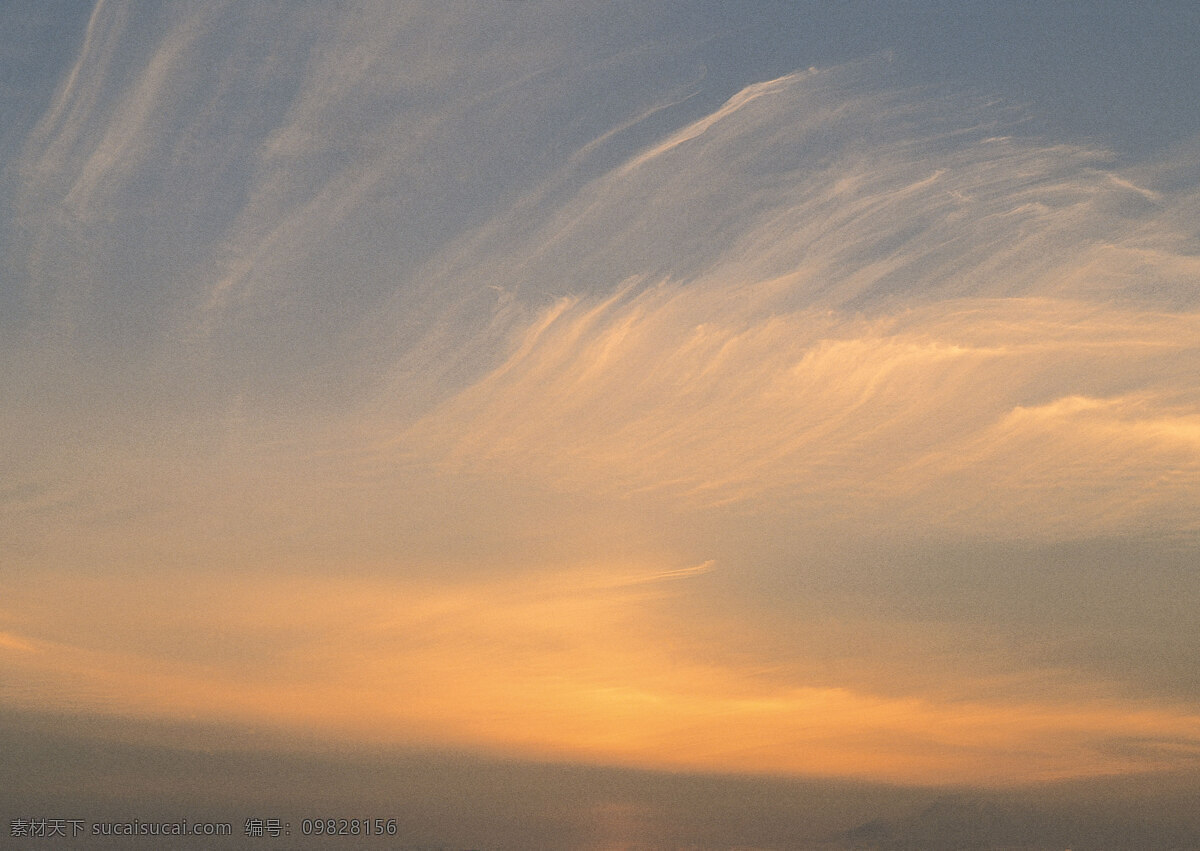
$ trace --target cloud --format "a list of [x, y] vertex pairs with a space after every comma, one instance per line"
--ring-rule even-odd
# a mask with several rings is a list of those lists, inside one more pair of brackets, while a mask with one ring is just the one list
[[620, 173], [623, 175], [637, 168], [644, 163], [702, 135], [715, 124], [757, 98], [767, 95], [785, 86], [791, 81], [790, 76], [750, 86], [738, 93], [715, 112], [677, 132], [651, 149], [640, 154], [622, 167]]
[[665, 589], [645, 582], [681, 572], [602, 565], [472, 582], [318, 580], [293, 575], [251, 579], [230, 574], [184, 584], [168, 579], [42, 581], [24, 591], [12, 587], [5, 618], [42, 637], [19, 640], [18, 651], [36, 643], [39, 653], [5, 656], [5, 700], [15, 705], [109, 711], [145, 718], [203, 718], [335, 735], [361, 742], [458, 744], [493, 752], [685, 769], [873, 776], [912, 782], [1017, 782], [1171, 767], [1172, 748], [1111, 748], [1113, 740], [1168, 740], [1190, 755], [1200, 743], [1200, 719], [1185, 709], [1098, 700], [952, 701], [894, 697], [757, 677], [743, 664], [724, 666], [681, 637], [654, 609]]
[[1167, 165], [1125, 168], [1104, 150], [1023, 135], [1020, 111], [968, 96], [892, 88], [886, 57], [716, 89], [691, 52], [542, 7], [480, 6], [453, 18], [419, 5], [241, 11], [233, 5], [139, 18], [121, 3], [98, 6], [79, 59], [14, 168], [10, 271], [22, 289], [4, 346], [8, 463], [0, 489], [13, 575], [3, 609], [7, 702], [129, 714], [252, 719], [336, 737], [381, 737], [568, 758], [674, 767], [1004, 781], [1167, 767], [1172, 749], [1105, 749], [1105, 741], [1196, 741], [1192, 660], [1200, 640], [1186, 619], [1200, 510], [1200, 304], [1196, 190]]
[[[1193, 530], [1198, 508], [1195, 387], [1198, 321], [1188, 244], [1165, 198], [1101, 167], [1094, 152], [949, 127], [941, 104], [912, 104], [858, 90], [855, 70], [789, 76], [747, 90], [668, 145], [674, 159], [659, 162], [653, 149], [590, 185], [538, 227], [517, 236], [504, 220], [431, 270], [453, 290], [475, 275], [501, 292], [522, 294], [528, 308], [506, 314], [513, 330], [499, 362], [396, 439], [407, 450], [439, 456], [453, 469], [479, 469], [546, 479], [563, 488], [626, 494], [654, 491], [691, 506], [757, 500], [857, 522], [1055, 538], [1140, 529]], [[537, 299], [556, 292], [554, 303], [536, 309]]]
[[563, 302], [541, 315], [500, 367], [422, 420], [400, 439], [400, 445], [441, 455], [452, 466], [547, 478], [564, 488], [629, 494], [651, 490], [688, 505], [765, 499], [814, 516], [848, 513], [856, 521], [981, 531], [1012, 529], [1033, 537], [1086, 536], [1107, 530], [1157, 528], [1191, 531], [1197, 512], [1197, 410], [1190, 379], [1200, 365], [1195, 347], [1200, 317], [1106, 308], [1054, 299], [958, 300], [870, 321], [808, 310], [756, 319], [743, 316], [754, 292], [696, 292], [666, 284], [638, 295], [618, 295], [601, 302]]
[[5, 632], [0, 632], [0, 647], [9, 650], [23, 652], [35, 652], [34, 646], [20, 636]]

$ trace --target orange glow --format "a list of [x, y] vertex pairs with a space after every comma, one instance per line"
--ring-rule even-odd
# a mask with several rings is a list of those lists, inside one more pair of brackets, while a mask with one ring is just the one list
[[[993, 103], [982, 77], [959, 95], [949, 75], [927, 90], [911, 54], [789, 73], [788, 61], [858, 52], [783, 37], [774, 56], [740, 56], [750, 30], [715, 2], [699, 18], [669, 2], [575, 14], [573, 4], [390, 4], [362, 8], [165, 4], [152, 16], [106, 1], [68, 38], [51, 13], [35, 27], [46, 43], [0, 56], [50, 75], [0, 92], [20, 120], [4, 129], [0, 220], [0, 710], [169, 720], [277, 732], [280, 738], [441, 748], [533, 759], [678, 770], [836, 776], [913, 783], [1005, 784], [1197, 767], [1200, 746], [1200, 294], [1200, 198], [1194, 149], [1147, 160], [1037, 136], [1042, 119]], [[597, 810], [615, 834], [637, 832], [636, 809]]]
[[[684, 625], [656, 614], [656, 603], [710, 568], [692, 568], [576, 568], [550, 575], [445, 585], [381, 581], [251, 580], [228, 577], [182, 596], [161, 580], [102, 586], [89, 580], [67, 580], [43, 593], [71, 591], [71, 624], [78, 635], [110, 635], [104, 647], [79, 646], [14, 590], [6, 619], [20, 621], [28, 634], [7, 633], [0, 647], [7, 703], [155, 717], [219, 719], [319, 732], [354, 741], [465, 746], [513, 755], [679, 769], [865, 776], [903, 781], [1005, 783], [1166, 767], [1166, 759], [1115, 754], [1103, 746], [1112, 739], [1200, 738], [1200, 718], [1183, 710], [1111, 700], [981, 702], [878, 696], [856, 690], [758, 678], [742, 669], [706, 662]], [[121, 610], [109, 605], [117, 598], [141, 603]], [[188, 638], [214, 644], [203, 651], [187, 645]], [[156, 645], [142, 645], [140, 634], [159, 635]]]

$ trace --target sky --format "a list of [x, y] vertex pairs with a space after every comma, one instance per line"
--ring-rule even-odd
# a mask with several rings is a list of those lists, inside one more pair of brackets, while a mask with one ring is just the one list
[[[916, 789], [967, 787], [996, 795], [1049, 784], [1113, 783], [1101, 798], [1127, 802], [1200, 767], [1200, 110], [1200, 13], [1189, 3], [542, 3], [10, 3], [0, 10], [0, 715], [9, 729], [144, 750], [94, 778], [180, 772], [165, 747], [223, 752], [250, 789], [250, 757], [268, 747], [455, 754], [505, 771], [613, 771], [632, 790], [657, 771], [705, 801], [754, 798], [740, 783], [886, 784], [895, 813]], [[29, 808], [61, 780], [61, 747], [12, 747]], [[644, 847], [596, 836], [651, 829], [614, 803], [561, 847]], [[731, 823], [696, 843], [747, 844]], [[920, 834], [945, 808], [889, 827]], [[752, 841], [789, 848], [783, 832]]]

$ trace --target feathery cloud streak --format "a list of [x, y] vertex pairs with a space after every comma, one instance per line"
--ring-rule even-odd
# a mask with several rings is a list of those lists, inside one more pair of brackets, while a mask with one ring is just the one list
[[858, 522], [1048, 537], [1078, 537], [1143, 529], [1194, 531], [1198, 508], [1197, 367], [1196, 262], [1180, 211], [1195, 199], [1167, 200], [1099, 167], [1092, 152], [936, 127], [945, 105], [880, 104], [888, 98], [843, 92], [835, 81], [844, 71], [796, 75], [754, 89], [581, 193], [522, 241], [501, 222], [482, 263], [462, 272], [504, 292], [562, 292], [519, 326], [500, 365], [447, 401], [400, 439], [440, 454], [451, 464], [550, 478], [564, 488], [628, 493], [655, 490], [694, 505], [756, 499], [814, 516], [828, 514]]
[[[20, 285], [5, 342], [3, 434], [13, 451], [0, 483], [1, 541], [12, 569], [0, 610], [5, 702], [24, 706], [268, 722], [330, 734], [676, 767], [999, 781], [1139, 770], [1194, 763], [1199, 635], [1188, 623], [1200, 502], [1200, 195], [1167, 166], [1118, 167], [1108, 153], [1022, 134], [1019, 110], [970, 97], [894, 87], [887, 57], [744, 82], [715, 103], [692, 46], [534, 5], [474, 6], [458, 21], [427, 7], [164, 7], [150, 15], [107, 1], [96, 7], [79, 54], [12, 167], [5, 271]], [[1183, 745], [1139, 750], [1119, 746], [1135, 738]]]

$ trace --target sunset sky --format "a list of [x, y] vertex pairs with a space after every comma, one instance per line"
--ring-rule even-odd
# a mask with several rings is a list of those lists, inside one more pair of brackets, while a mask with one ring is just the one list
[[0, 711], [30, 718], [195, 725], [333, 746], [411, 748], [559, 764], [989, 788], [1200, 769], [1200, 11], [1192, 4], [634, 2], [104, 3], [5, 3], [0, 15]]

